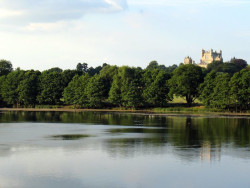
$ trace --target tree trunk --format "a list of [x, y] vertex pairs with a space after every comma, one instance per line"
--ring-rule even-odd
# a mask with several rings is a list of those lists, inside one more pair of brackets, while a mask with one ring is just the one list
[[188, 95], [186, 95], [186, 100], [189, 107], [192, 105], [192, 97]]

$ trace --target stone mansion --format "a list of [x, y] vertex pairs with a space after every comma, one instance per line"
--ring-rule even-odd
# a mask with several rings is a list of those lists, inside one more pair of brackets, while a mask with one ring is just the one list
[[199, 64], [196, 64], [195, 61], [193, 61], [191, 57], [187, 56], [184, 60], [184, 64], [195, 64], [201, 67], [207, 68], [208, 64], [212, 63], [214, 61], [223, 61], [222, 55], [222, 51], [220, 50], [219, 52], [215, 51], [212, 48], [210, 51], [206, 51], [202, 49], [201, 52], [201, 59]]

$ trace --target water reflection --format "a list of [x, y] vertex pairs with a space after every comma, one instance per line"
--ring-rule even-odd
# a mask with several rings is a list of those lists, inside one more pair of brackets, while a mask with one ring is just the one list
[[49, 138], [63, 140], [77, 140], [85, 138], [90, 137], [90, 135], [78, 134], [64, 134], [62, 135], [54, 135]]
[[[86, 112], [79, 113], [65, 112], [7, 112], [0, 114], [0, 187], [124, 187], [163, 187], [167, 186], [172, 187], [226, 187], [230, 186], [237, 187], [247, 187], [250, 183], [247, 176], [250, 165], [250, 118], [243, 118], [184, 116], [161, 116], [141, 114]], [[228, 177], [236, 177], [240, 180], [237, 183], [230, 181]], [[214, 181], [207, 181], [213, 177]], [[183, 181], [178, 181], [181, 176]]]
[[[59, 135], [57, 130], [53, 136], [53, 126], [38, 128], [44, 131], [43, 139], [48, 138], [48, 132], [51, 138], [58, 140], [80, 140], [84, 139], [90, 146], [92, 143], [102, 143], [103, 147], [106, 151], [110, 152], [112, 156], [126, 156], [124, 157], [134, 156], [134, 152], [143, 154], [150, 153], [166, 153], [171, 146], [172, 153], [185, 160], [193, 160], [199, 158], [202, 160], [220, 160], [221, 152], [221, 148], [228, 147], [237, 149], [244, 148], [249, 150], [250, 136], [250, 118], [231, 118], [225, 117], [213, 118], [209, 117], [171, 116], [162, 116], [128, 113], [83, 112], [80, 113], [68, 112], [8, 112], [4, 113], [0, 113], [0, 122], [4, 123], [23, 122], [65, 123], [76, 123], [72, 125], [78, 125], [76, 130], [74, 126], [69, 125]], [[2, 130], [9, 124], [0, 124], [0, 130]], [[77, 145], [80, 143], [71, 143], [70, 148], [73, 144]], [[92, 125], [86, 128], [84, 124]], [[32, 136], [38, 134], [33, 131]], [[55, 125], [55, 131], [59, 127]], [[32, 140], [33, 138], [25, 138], [28, 140]], [[44, 143], [51, 142], [42, 140]], [[1, 153], [5, 151], [2, 147]], [[63, 128], [60, 123], [60, 128]], [[32, 129], [32, 126], [27, 128]], [[89, 142], [85, 139], [90, 140]]]

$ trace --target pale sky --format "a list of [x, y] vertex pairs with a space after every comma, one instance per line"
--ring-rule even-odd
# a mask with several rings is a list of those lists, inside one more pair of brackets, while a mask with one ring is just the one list
[[94, 67], [107, 63], [120, 66], [125, 65], [146, 67], [150, 61], [155, 60], [167, 66], [183, 62], [184, 57], [188, 55], [199, 63], [202, 48], [206, 50], [212, 48], [217, 51], [222, 50], [224, 60], [228, 61], [233, 57], [244, 59], [250, 63], [250, 0], [0, 0], [0, 59], [10, 60], [15, 68], [44, 70], [54, 67], [59, 67], [63, 69], [74, 69], [79, 62], [85, 62]]

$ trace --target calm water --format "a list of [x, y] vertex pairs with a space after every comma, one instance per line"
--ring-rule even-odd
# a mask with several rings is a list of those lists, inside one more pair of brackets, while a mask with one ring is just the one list
[[0, 117], [0, 187], [56, 187], [70, 187], [74, 188], [81, 187], [126, 187], [130, 188], [137, 187], [147, 188], [168, 187], [250, 187], [250, 117], [243, 118], [200, 116], [160, 116], [140, 114], [85, 112], [81, 113], [65, 112], [1, 112]]

